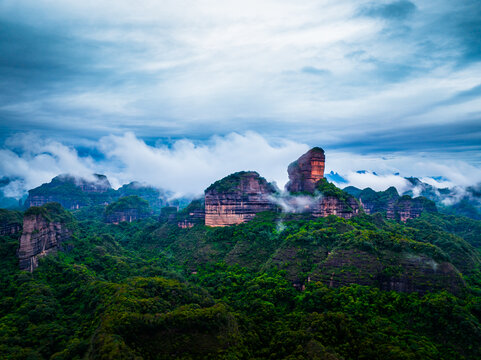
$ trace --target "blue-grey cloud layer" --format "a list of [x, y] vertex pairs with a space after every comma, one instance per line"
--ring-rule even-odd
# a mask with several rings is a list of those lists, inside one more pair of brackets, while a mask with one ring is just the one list
[[245, 2], [241, 6], [232, 1], [186, 1], [144, 1], [142, 7], [120, 0], [114, 8], [109, 0], [83, 5], [78, 2], [20, 1], [0, 1], [0, 130], [3, 139], [17, 132], [33, 131], [72, 142], [131, 131], [151, 142], [181, 138], [206, 139], [213, 135], [253, 130], [271, 138], [286, 138], [330, 148], [370, 153], [426, 151], [460, 158], [477, 163], [481, 161], [481, 1], [468, 0], [452, 1], [307, 1]]

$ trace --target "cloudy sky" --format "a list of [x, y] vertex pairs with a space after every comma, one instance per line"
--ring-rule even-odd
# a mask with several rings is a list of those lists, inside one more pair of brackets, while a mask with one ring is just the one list
[[126, 0], [0, 0], [0, 176], [19, 179], [8, 191], [17, 193], [46, 181], [61, 171], [84, 174], [94, 171], [106, 173], [117, 183], [137, 179], [180, 192], [199, 192], [210, 182], [235, 170], [253, 169], [283, 185], [286, 165], [313, 145], [326, 149], [328, 170], [338, 172], [357, 185], [380, 179], [355, 175], [355, 170], [370, 170], [386, 176], [380, 187], [394, 180], [390, 175], [441, 176], [448, 182], [464, 185], [481, 181], [481, 0], [410, 0], [388, 1], [334, 0], [219, 1], [215, 0], [143, 0], [135, 2]]

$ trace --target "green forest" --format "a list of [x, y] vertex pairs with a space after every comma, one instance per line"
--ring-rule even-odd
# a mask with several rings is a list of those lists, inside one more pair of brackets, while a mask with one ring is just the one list
[[[154, 217], [117, 225], [103, 223], [100, 209], [82, 209], [66, 214], [57, 206], [49, 205], [42, 210], [28, 210], [33, 213], [44, 211], [67, 223], [74, 233], [57, 254], [41, 258], [39, 267], [32, 273], [18, 270], [17, 252], [20, 234], [0, 237], [0, 359], [390, 359], [481, 359], [481, 222], [458, 216], [428, 213], [405, 224], [385, 219], [379, 214], [358, 216], [348, 220], [333, 216], [315, 219], [300, 214], [260, 213], [252, 222], [223, 228], [209, 228], [199, 224], [185, 230]], [[436, 267], [445, 269], [441, 277], [431, 270]]]

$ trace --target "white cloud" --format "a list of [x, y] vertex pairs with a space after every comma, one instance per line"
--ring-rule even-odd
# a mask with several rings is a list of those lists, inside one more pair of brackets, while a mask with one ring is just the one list
[[[91, 156], [79, 156], [76, 149], [51, 139], [46, 139], [31, 133], [12, 137], [7, 140], [4, 148], [0, 150], [0, 175], [16, 180], [3, 189], [6, 195], [20, 197], [28, 190], [49, 181], [55, 176], [66, 173], [89, 179], [93, 173], [106, 174], [115, 188], [132, 181], [138, 181], [171, 191], [178, 195], [199, 195], [212, 183], [234, 172], [246, 170], [257, 171], [269, 181], [275, 181], [282, 190], [287, 180], [287, 165], [309, 149], [308, 145], [284, 139], [273, 142], [254, 132], [241, 133], [232, 133], [223, 137], [215, 136], [204, 142], [197, 142], [187, 139], [175, 141], [169, 146], [161, 143], [155, 146], [148, 145], [132, 133], [102, 137], [98, 143], [85, 143], [101, 155], [102, 160], [95, 161]], [[394, 156], [383, 158], [342, 152], [326, 151], [326, 172], [336, 171], [349, 182], [341, 186], [352, 185], [361, 188], [369, 187], [379, 191], [394, 185], [400, 193], [412, 187], [404, 177], [416, 176], [436, 187], [455, 186], [461, 188], [481, 182], [481, 169], [460, 161], [452, 161], [420, 156]], [[444, 180], [433, 180], [432, 176], [441, 176]], [[360, 174], [356, 170], [368, 170]]]

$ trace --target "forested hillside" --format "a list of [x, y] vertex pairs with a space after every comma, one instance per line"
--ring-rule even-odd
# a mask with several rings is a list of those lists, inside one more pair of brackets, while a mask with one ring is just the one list
[[153, 218], [107, 225], [96, 212], [75, 211], [78, 216], [75, 234], [62, 244], [63, 251], [40, 259], [39, 266], [33, 273], [18, 270], [17, 250], [19, 234], [0, 237], [0, 358], [11, 359], [366, 359], [475, 359], [480, 358], [481, 319], [480, 224], [474, 220], [430, 213], [404, 223], [388, 220], [379, 215], [362, 215], [348, 220], [333, 216], [315, 219], [300, 214], [260, 213], [249, 223], [220, 228], [209, 228], [199, 224], [187, 229]]

